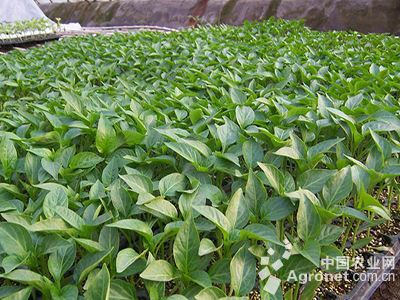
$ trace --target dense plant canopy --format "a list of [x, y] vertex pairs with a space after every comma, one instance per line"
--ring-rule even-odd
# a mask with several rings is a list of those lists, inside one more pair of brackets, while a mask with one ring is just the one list
[[22, 38], [26, 36], [52, 33], [56, 33], [59, 29], [60, 24], [57, 24], [46, 18], [38, 19], [27, 20], [10, 23], [0, 23], [0, 41], [18, 38]]
[[[358, 241], [346, 241], [349, 233], [367, 229], [390, 218], [389, 204], [376, 200], [376, 188], [389, 190], [389, 203], [394, 194], [398, 194], [400, 169], [400, 93], [400, 41], [396, 38], [383, 35], [362, 35], [352, 32], [314, 32], [297, 22], [271, 20], [241, 27], [208, 27], [167, 34], [144, 32], [132, 35], [92, 36], [70, 38], [26, 51], [15, 51], [0, 57], [0, 199], [1, 297], [28, 299], [29, 295], [44, 299], [133, 299], [141, 295], [153, 299], [216, 299], [226, 297], [246, 297], [254, 289], [259, 289], [264, 300], [272, 297], [262, 290], [263, 283], [257, 275], [260, 260], [271, 247], [278, 258], [283, 254], [285, 237], [293, 245], [291, 256], [274, 275], [284, 281], [289, 271], [316, 272], [321, 258], [340, 256], [344, 248]], [[280, 288], [274, 298], [283, 298]]]

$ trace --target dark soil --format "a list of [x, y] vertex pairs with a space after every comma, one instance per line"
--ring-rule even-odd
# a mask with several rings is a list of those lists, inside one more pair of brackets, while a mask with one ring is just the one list
[[396, 267], [393, 273], [395, 274], [395, 280], [382, 283], [382, 284], [377, 290], [372, 297], [371, 300], [400, 300], [400, 261], [396, 266]]

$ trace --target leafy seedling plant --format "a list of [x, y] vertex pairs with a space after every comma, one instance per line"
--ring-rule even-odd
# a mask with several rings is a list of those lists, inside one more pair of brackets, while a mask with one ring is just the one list
[[[399, 39], [386, 35], [363, 35], [353, 32], [315, 32], [298, 23], [272, 19], [261, 23], [248, 23], [241, 27], [209, 26], [167, 34], [151, 32], [70, 38], [25, 51], [13, 51], [0, 58], [0, 214], [1, 299], [16, 299], [246, 299], [253, 290], [258, 291], [263, 299], [310, 299], [319, 285], [312, 281], [300, 290], [300, 284], [287, 285], [289, 272], [312, 273], [319, 271], [321, 258], [342, 256], [345, 248], [368, 242], [349, 238], [350, 233], [361, 233], [390, 220], [390, 208], [399, 193], [400, 160]], [[265, 282], [257, 276], [261, 259], [273, 248], [275, 259], [283, 255], [285, 238], [293, 245], [290, 257], [278, 271], [271, 272], [283, 282], [273, 296], [263, 289]], [[388, 191], [388, 199], [380, 200], [382, 191]]]

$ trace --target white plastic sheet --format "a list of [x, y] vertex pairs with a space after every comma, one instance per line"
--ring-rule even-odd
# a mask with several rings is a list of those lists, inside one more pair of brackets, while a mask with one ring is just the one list
[[25, 20], [38, 19], [46, 17], [34, 0], [0, 0], [0, 22], [13, 22]]

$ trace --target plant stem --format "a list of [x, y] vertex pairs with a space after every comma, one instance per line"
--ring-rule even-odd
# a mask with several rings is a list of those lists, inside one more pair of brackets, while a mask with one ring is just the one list
[[351, 222], [352, 223], [348, 224], [345, 234], [344, 238], [342, 242], [341, 249], [343, 251], [346, 245], [346, 243], [348, 239], [352, 226], [354, 222], [354, 220], [351, 220]]

